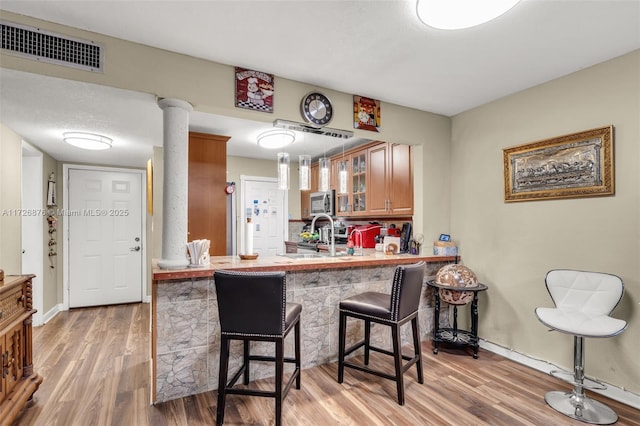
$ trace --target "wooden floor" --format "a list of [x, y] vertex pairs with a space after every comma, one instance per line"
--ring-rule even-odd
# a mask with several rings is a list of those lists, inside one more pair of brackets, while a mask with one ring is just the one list
[[[544, 403], [543, 395], [548, 390], [570, 389], [568, 385], [552, 377], [483, 350], [477, 360], [459, 350], [441, 350], [437, 356], [433, 355], [430, 344], [423, 343], [425, 383], [421, 385], [416, 382], [415, 368], [405, 375], [406, 406], [397, 405], [394, 382], [346, 369], [344, 384], [336, 383], [337, 367], [334, 363], [302, 371], [302, 390], [292, 388], [284, 403], [283, 425], [585, 425], [555, 412]], [[45, 379], [34, 398], [34, 405], [22, 412], [15, 425], [117, 426], [206, 425], [215, 424], [216, 392], [209, 392], [153, 406], [149, 404], [150, 358], [149, 304], [134, 304], [72, 310], [58, 315], [46, 325], [34, 329], [34, 366]], [[229, 396], [224, 424], [273, 425], [274, 408], [272, 399], [237, 396]], [[640, 425], [640, 411], [597, 395], [592, 396], [609, 405], [620, 415], [618, 425]], [[373, 365], [390, 365], [388, 356], [372, 354]], [[253, 384], [266, 388], [270, 385], [268, 380]]]

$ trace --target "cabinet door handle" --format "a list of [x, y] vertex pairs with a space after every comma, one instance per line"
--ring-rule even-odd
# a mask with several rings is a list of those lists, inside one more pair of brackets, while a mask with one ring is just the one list
[[8, 360], [8, 355], [9, 357], [8, 351], [2, 354], [2, 378], [5, 379], [9, 372], [9, 366], [7, 362]]

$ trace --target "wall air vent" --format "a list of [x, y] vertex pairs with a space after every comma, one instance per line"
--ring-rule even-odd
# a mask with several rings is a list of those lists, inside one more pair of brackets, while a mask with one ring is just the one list
[[10, 54], [34, 60], [96, 72], [102, 72], [102, 46], [95, 42], [70, 37], [42, 30], [37, 28], [0, 20], [1, 32], [1, 47], [4, 53]]

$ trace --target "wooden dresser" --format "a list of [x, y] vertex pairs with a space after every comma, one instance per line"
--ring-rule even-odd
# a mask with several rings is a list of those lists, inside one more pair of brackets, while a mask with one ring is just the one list
[[42, 382], [42, 377], [33, 371], [32, 332], [32, 316], [35, 311], [32, 307], [32, 279], [35, 275], [22, 275], [18, 276], [5, 276], [4, 280], [0, 281], [0, 357], [1, 363], [0, 386], [0, 426], [11, 425]]

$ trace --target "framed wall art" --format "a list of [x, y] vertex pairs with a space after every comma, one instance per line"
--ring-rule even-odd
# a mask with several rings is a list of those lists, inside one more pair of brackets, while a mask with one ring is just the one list
[[236, 107], [272, 113], [273, 109], [274, 85], [274, 75], [263, 72], [237, 67], [235, 69], [235, 103]]
[[381, 124], [380, 101], [360, 96], [354, 95], [354, 128], [378, 132], [380, 131]]
[[614, 187], [613, 126], [608, 126], [503, 149], [504, 183], [504, 198], [506, 202], [614, 195]]

